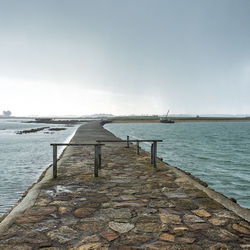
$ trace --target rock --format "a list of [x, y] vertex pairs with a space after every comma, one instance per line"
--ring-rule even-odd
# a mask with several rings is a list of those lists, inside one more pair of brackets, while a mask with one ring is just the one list
[[32, 250], [32, 247], [26, 244], [18, 245], [10, 245], [0, 244], [0, 249], [7, 250]]
[[250, 248], [250, 244], [241, 244], [240, 247], [244, 250], [249, 250]]
[[243, 243], [250, 243], [250, 237], [249, 236], [247, 237], [242, 236], [244, 237], [240, 238], [240, 242]]
[[121, 244], [125, 246], [125, 245], [128, 246], [132, 245], [133, 246], [138, 246], [142, 244], [147, 242], [152, 239], [152, 236], [146, 235], [145, 234], [141, 235], [132, 233], [128, 234], [125, 234], [121, 235], [119, 242]]
[[92, 236], [87, 236], [80, 242], [85, 243], [90, 243], [97, 242], [101, 239], [96, 235], [90, 235]]
[[207, 237], [214, 241], [219, 241], [223, 240], [225, 243], [225, 241], [229, 241], [238, 240], [238, 236], [232, 233], [225, 229], [221, 228], [219, 229], [215, 229], [205, 230], [204, 233]]
[[202, 191], [201, 191], [194, 189], [192, 190], [190, 190], [188, 194], [189, 194], [189, 197], [193, 197], [197, 199], [198, 198], [208, 198], [208, 195]]
[[168, 208], [175, 207], [175, 204], [171, 201], [167, 199], [163, 199], [159, 200], [151, 200], [149, 204], [149, 207], [156, 208]]
[[230, 248], [225, 244], [221, 243], [217, 243], [213, 245], [208, 248], [210, 250], [229, 250]]
[[32, 216], [43, 216], [51, 214], [57, 210], [58, 209], [54, 206], [49, 206], [51, 207], [36, 207], [26, 210], [24, 214]]
[[112, 205], [115, 207], [142, 207], [146, 206], [146, 203], [139, 201], [125, 201], [121, 202], [116, 202]]
[[215, 213], [216, 218], [217, 217], [224, 218], [234, 219], [238, 219], [239, 217], [232, 212], [231, 211], [223, 210], [222, 211]]
[[110, 163], [107, 163], [107, 167], [110, 168], [115, 168], [116, 164], [112, 162], [108, 162]]
[[107, 203], [103, 203], [102, 206], [103, 208], [107, 208], [112, 207], [112, 203], [108, 202]]
[[176, 177], [175, 182], [179, 183], [183, 183], [188, 181], [184, 178], [180, 177], [181, 178], [177, 178]]
[[61, 248], [55, 247], [43, 247], [40, 249], [45, 250], [61, 250]]
[[42, 198], [38, 200], [37, 201], [35, 204], [37, 206], [48, 206], [48, 204], [50, 201], [50, 199], [44, 199]]
[[32, 227], [32, 231], [41, 232], [45, 231], [49, 231], [57, 228], [59, 222], [53, 219], [49, 220], [46, 220], [41, 222], [35, 223], [34, 224]]
[[92, 222], [88, 223], [85, 223], [78, 225], [75, 226], [75, 228], [79, 229], [85, 232], [97, 233], [102, 231], [103, 229], [103, 224], [98, 222]]
[[228, 219], [218, 218], [212, 218], [208, 220], [210, 223], [216, 226], [220, 226], [225, 225], [228, 221]]
[[26, 234], [21, 236], [17, 236], [11, 237], [5, 240], [4, 243], [7, 244], [12, 245], [12, 244], [17, 246], [21, 246], [26, 243], [29, 244], [33, 244], [37, 246], [42, 247], [51, 246], [51, 244], [50, 240], [42, 234], [41, 234], [34, 232], [30, 232]]
[[239, 224], [244, 227], [249, 229], [250, 231], [250, 224], [245, 221], [241, 221]]
[[250, 234], [250, 230], [238, 224], [233, 224], [232, 227], [233, 229], [241, 233], [246, 234]]
[[218, 209], [216, 210], [224, 209], [224, 208], [221, 204], [210, 198], [204, 198], [200, 199], [197, 199], [196, 202], [200, 209], [201, 208], [214, 210]]
[[128, 232], [134, 228], [134, 225], [129, 223], [120, 223], [112, 221], [110, 222], [109, 223], [109, 227], [113, 230], [120, 233], [124, 233]]
[[136, 229], [139, 231], [147, 233], [157, 232], [161, 232], [162, 230], [162, 226], [160, 224], [156, 223], [139, 223], [137, 224], [136, 225]]
[[70, 207], [59, 207], [58, 210], [59, 214], [62, 215], [68, 213], [72, 211], [72, 208]]
[[23, 216], [18, 218], [17, 217], [16, 223], [20, 224], [25, 223], [31, 223], [38, 222], [46, 218], [45, 216]]
[[201, 223], [205, 221], [199, 217], [195, 215], [184, 215], [184, 216], [183, 218], [185, 223]]
[[198, 209], [198, 205], [191, 200], [187, 199], [178, 199], [177, 201], [176, 199], [175, 206], [181, 209], [189, 210], [193, 210]]
[[209, 217], [212, 215], [205, 210], [203, 209], [198, 209], [196, 210], [192, 210], [192, 212], [201, 217]]
[[70, 205], [68, 201], [67, 201], [55, 200], [57, 201], [50, 202], [50, 205], [62, 206], [66, 206]]
[[172, 214], [159, 214], [160, 218], [162, 223], [167, 224], [181, 224], [181, 220], [180, 216]]
[[98, 207], [102, 204], [101, 203], [107, 202], [109, 200], [107, 196], [103, 194], [102, 195], [101, 197], [99, 193], [98, 195], [96, 194], [94, 195], [92, 196], [94, 197], [88, 197], [88, 199], [90, 202], [88, 205], [88, 206], [93, 207]]
[[[85, 203], [81, 205], [81, 208], [96, 208], [100, 207], [100, 200], [102, 200], [101, 197], [89, 197], [88, 199], [88, 203]], [[104, 199], [105, 201], [103, 202], [106, 202], [106, 198]]]
[[120, 236], [114, 232], [115, 231], [109, 230], [108, 231], [101, 233], [101, 236], [108, 241], [109, 241], [109, 242], [114, 240]]
[[167, 233], [164, 233], [160, 235], [160, 239], [165, 241], [174, 242], [175, 240], [175, 236]]
[[131, 212], [129, 208], [112, 209], [112, 208], [110, 209], [106, 209], [101, 211], [106, 215], [106, 216], [113, 220], [118, 219], [126, 219], [126, 220], [131, 218]]
[[210, 228], [212, 226], [210, 224], [206, 223], [202, 222], [204, 223], [196, 223], [187, 225], [192, 229], [195, 230], [206, 230]]
[[237, 204], [237, 200], [234, 198], [233, 197], [229, 198], [231, 201]]
[[74, 230], [69, 227], [65, 226], [61, 226], [59, 229], [48, 232], [47, 235], [51, 240], [56, 241], [62, 244], [63, 244], [77, 238], [78, 236], [78, 235], [77, 231]]
[[136, 193], [136, 191], [132, 189], [127, 189], [122, 192], [125, 194], [131, 195]]
[[135, 223], [158, 223], [159, 221], [159, 220], [158, 216], [154, 216], [152, 215], [150, 216], [144, 215], [140, 216], [139, 216], [133, 219], [132, 221]]
[[79, 208], [75, 210], [73, 214], [74, 214], [74, 216], [78, 218], [82, 218], [86, 217], [93, 216], [95, 209], [93, 208], [85, 207], [81, 207], [83, 208]]
[[131, 200], [135, 200], [136, 198], [134, 196], [130, 195], [121, 195], [121, 199], [125, 201]]
[[67, 214], [67, 216], [62, 216], [61, 218], [61, 222], [63, 225], [70, 226], [77, 224], [78, 220], [77, 218], [76, 218], [72, 215]]
[[183, 225], [179, 226], [172, 226], [173, 231], [175, 232], [188, 230], [188, 227], [187, 227]]
[[108, 249], [103, 247], [101, 243], [89, 243], [87, 244], [81, 245], [77, 247], [70, 248], [69, 250], [95, 250]]
[[168, 191], [170, 192], [166, 192], [163, 194], [169, 198], [188, 198], [187, 194], [179, 192], [174, 192]]
[[168, 245], [170, 243], [167, 243], [163, 241], [155, 241], [157, 242], [150, 243], [145, 245], [144, 248], [144, 249], [161, 250], [166, 250], [175, 249]]
[[178, 240], [178, 242], [190, 244], [194, 243], [196, 239], [191, 237], [180, 237], [176, 240]]

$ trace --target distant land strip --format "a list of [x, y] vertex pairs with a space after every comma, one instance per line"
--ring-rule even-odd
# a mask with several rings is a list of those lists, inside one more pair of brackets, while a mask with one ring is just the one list
[[[172, 120], [175, 122], [250, 122], [250, 117], [170, 117], [168, 118]], [[160, 119], [155, 117], [141, 117], [137, 116], [139, 117], [116, 117], [109, 119], [107, 119], [114, 123], [126, 123], [134, 122], [132, 123], [139, 122], [137, 123], [141, 122], [156, 123], [160, 122]]]
[[[25, 123], [33, 123], [54, 124], [63, 124], [69, 126], [71, 126], [85, 122], [88, 122], [96, 120], [101, 120], [105, 123], [138, 123], [142, 122], [149, 123], [157, 123], [161, 122], [162, 117], [164, 119], [167, 117], [156, 115], [145, 115], [113, 116], [108, 116], [103, 115], [99, 116], [94, 116], [96, 117], [88, 116], [76, 117], [72, 118], [68, 117], [53, 117], [45, 118], [23, 117], [16, 117], [12, 116], [7, 119], [32, 119], [28, 121], [22, 121]], [[235, 116], [228, 117], [222, 116], [200, 116], [168, 116], [167, 118], [177, 123], [180, 122], [250, 122], [250, 116], [244, 116], [246, 117], [240, 116], [241, 117]], [[0, 119], [5, 118], [0, 116]]]

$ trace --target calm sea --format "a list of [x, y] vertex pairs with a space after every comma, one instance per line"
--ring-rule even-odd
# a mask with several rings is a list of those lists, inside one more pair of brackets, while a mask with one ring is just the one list
[[[64, 125], [45, 124], [23, 123], [24, 120], [16, 119], [0, 119], [0, 172], [1, 170], [0, 179], [0, 217], [8, 210], [19, 200], [27, 188], [31, 186], [32, 183], [36, 182], [39, 177], [52, 161], [52, 148], [49, 143], [58, 142], [65, 142], [70, 140], [79, 125], [72, 127], [68, 127]], [[66, 130], [57, 131], [53, 132], [46, 130], [33, 133], [18, 135], [15, 131], [44, 127], [44, 126], [66, 128]]]
[[[140, 123], [108, 124], [104, 127], [109, 130], [117, 136], [121, 138], [125, 139], [128, 134], [135, 138], [154, 139], [163, 139], [164, 143], [159, 143], [158, 150], [158, 156], [163, 158], [165, 162], [191, 173], [195, 176], [206, 182], [210, 187], [227, 196], [235, 198], [240, 205], [244, 207], [250, 208], [250, 122], [203, 122], [199, 123], [177, 123], [173, 124], [153, 123]], [[140, 146], [149, 152], [150, 145], [145, 143]]]

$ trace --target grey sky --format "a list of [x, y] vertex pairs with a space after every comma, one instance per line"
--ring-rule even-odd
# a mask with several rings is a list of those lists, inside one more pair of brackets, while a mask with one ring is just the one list
[[174, 113], [205, 114], [209, 113], [246, 114], [250, 112], [250, 0], [244, 0], [87, 0], [15, 0], [0, 0], [0, 111], [10, 109], [14, 115], [80, 115], [94, 113], [133, 114], [165, 114], [169, 108]]

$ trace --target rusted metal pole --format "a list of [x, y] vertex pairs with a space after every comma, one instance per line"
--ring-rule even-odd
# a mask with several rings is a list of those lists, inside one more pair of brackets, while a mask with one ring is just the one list
[[99, 160], [99, 156], [98, 152], [99, 150], [98, 149], [98, 145], [93, 146], [95, 147], [95, 152], [94, 167], [94, 177], [98, 177], [98, 167], [99, 163], [98, 165]]
[[154, 144], [152, 142], [151, 147], [151, 164], [153, 164], [153, 156], [154, 152], [153, 147], [154, 149]]
[[136, 144], [136, 152], [138, 156], [139, 154], [139, 141], [137, 141]]
[[127, 136], [127, 148], [129, 148], [129, 136]]
[[101, 145], [98, 145], [98, 168], [101, 169]]
[[156, 161], [157, 155], [157, 141], [154, 141], [153, 144], [154, 145], [153, 148], [153, 165], [155, 169], [157, 165]]
[[53, 145], [53, 178], [56, 178], [57, 176], [57, 145]]

